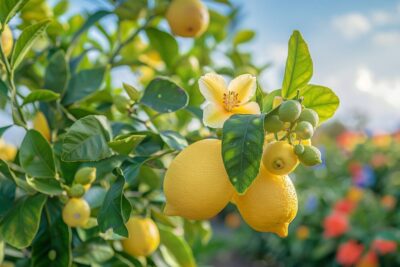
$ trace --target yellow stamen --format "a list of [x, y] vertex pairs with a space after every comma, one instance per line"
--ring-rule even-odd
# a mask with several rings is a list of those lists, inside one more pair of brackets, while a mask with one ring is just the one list
[[241, 106], [240, 105], [240, 100], [238, 100], [238, 93], [230, 91], [228, 93], [224, 93], [223, 98], [223, 103], [227, 111], [232, 111], [233, 108]]

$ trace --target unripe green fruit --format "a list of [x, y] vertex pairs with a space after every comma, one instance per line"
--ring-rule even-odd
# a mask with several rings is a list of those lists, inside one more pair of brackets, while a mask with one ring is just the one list
[[96, 168], [88, 167], [83, 167], [77, 171], [75, 175], [74, 182], [78, 184], [85, 185], [90, 184], [94, 182], [96, 178]]
[[284, 128], [284, 124], [279, 118], [277, 115], [273, 115], [271, 116], [267, 116], [264, 123], [265, 130], [268, 132], [275, 133], [280, 131]]
[[295, 145], [294, 150], [294, 151], [297, 156], [301, 155], [304, 151], [304, 146], [301, 144], [297, 144], [299, 145]]
[[78, 184], [74, 184], [68, 191], [68, 195], [73, 198], [80, 198], [85, 194], [85, 190], [83, 186], [84, 185]]
[[295, 129], [296, 134], [299, 139], [309, 139], [313, 136], [314, 132], [314, 128], [313, 128], [312, 124], [307, 121], [302, 121], [298, 123]]
[[298, 157], [301, 163], [306, 166], [314, 166], [319, 164], [322, 163], [321, 157], [321, 153], [320, 152], [316, 147], [312, 146], [304, 146], [304, 150], [302, 154], [298, 155]]
[[305, 108], [301, 113], [300, 118], [299, 116], [299, 121], [306, 121], [310, 123], [313, 127], [315, 127], [317, 126], [319, 122], [319, 118], [318, 114], [314, 110], [307, 108]]
[[279, 119], [284, 122], [292, 122], [296, 121], [299, 117], [301, 113], [301, 106], [299, 102], [295, 100], [291, 100], [284, 102], [280, 105], [278, 113], [279, 113]]

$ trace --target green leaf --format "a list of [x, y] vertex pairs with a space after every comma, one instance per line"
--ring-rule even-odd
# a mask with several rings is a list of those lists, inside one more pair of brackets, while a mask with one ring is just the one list
[[24, 105], [38, 101], [47, 102], [53, 101], [59, 99], [60, 95], [59, 94], [49, 90], [40, 89], [32, 91], [28, 96], [26, 96], [23, 102], [23, 106]]
[[8, 23], [24, 6], [29, 0], [4, 0], [0, 1], [0, 20], [1, 24], [8, 24]]
[[0, 109], [4, 109], [6, 105], [9, 100], [8, 93], [8, 87], [6, 83], [0, 78]]
[[70, 78], [70, 71], [68, 62], [67, 62], [65, 54], [63, 50], [59, 50], [50, 57], [48, 66], [47, 66], [44, 79], [45, 80], [44, 87], [62, 95], [63, 95], [67, 88], [68, 82]]
[[159, 30], [155, 28], [147, 28], [146, 31], [147, 36], [149, 39], [151, 47], [158, 51], [161, 57], [167, 66], [172, 69], [174, 64], [179, 56], [179, 48], [178, 44], [176, 40], [173, 36], [166, 32]]
[[23, 30], [21, 34], [17, 40], [11, 57], [11, 68], [16, 69], [23, 59], [34, 43], [45, 31], [51, 21], [49, 20], [45, 20], [27, 27]]
[[67, 12], [69, 5], [69, 1], [67, 0], [61, 0], [54, 6], [53, 11], [55, 16], [57, 16], [57, 17], [62, 15], [66, 12]]
[[19, 154], [19, 159], [22, 167], [27, 174], [32, 177], [41, 178], [55, 178], [56, 173], [55, 168], [54, 156], [51, 148], [48, 142], [40, 133], [35, 130], [29, 130], [26, 134], [22, 142]]
[[[16, 185], [11, 177], [6, 177], [4, 173], [0, 171], [0, 220], [4, 214], [11, 208], [15, 198], [16, 189]], [[0, 163], [1, 164], [3, 164], [3, 162]]]
[[125, 0], [114, 10], [115, 14], [122, 20], [137, 20], [142, 13], [142, 12], [147, 6], [147, 0]]
[[238, 32], [237, 32], [233, 40], [233, 42], [234, 46], [251, 41], [254, 37], [255, 36], [255, 32], [251, 30], [242, 30]]
[[266, 113], [272, 110], [273, 108], [273, 102], [276, 96], [281, 96], [281, 89], [277, 89], [277, 90], [272, 91], [264, 97], [262, 109], [262, 112]]
[[111, 138], [110, 129], [105, 116], [89, 115], [75, 122], [67, 132], [64, 138], [62, 146], [62, 153], [61, 157], [63, 161], [71, 162], [78, 161], [84, 162], [85, 161], [98, 161], [112, 156], [112, 150], [107, 146]]
[[108, 144], [110, 148], [111, 148], [116, 152], [123, 155], [129, 155], [140, 143], [146, 136], [144, 135], [129, 134], [125, 134], [123, 135], [117, 136], [114, 140], [109, 142]]
[[123, 168], [124, 176], [126, 181], [129, 185], [133, 185], [137, 183], [137, 178], [139, 174], [141, 167], [151, 158], [147, 157], [135, 157], [132, 159], [130, 159], [125, 162], [122, 167]]
[[243, 194], [251, 184], [258, 174], [260, 166], [260, 161], [262, 156], [264, 139], [264, 114], [259, 115], [233, 115], [224, 123], [222, 141], [222, 155], [225, 167], [231, 182], [239, 194]]
[[176, 111], [181, 109], [187, 106], [188, 102], [188, 96], [186, 92], [181, 88], [173, 82], [167, 79], [163, 78], [157, 78], [152, 80], [145, 90], [142, 98], [141, 103], [161, 113], [167, 113]]
[[300, 91], [300, 96], [304, 97], [302, 104], [308, 108], [312, 109], [318, 113], [319, 117], [319, 124], [327, 120], [332, 117], [335, 113], [339, 105], [340, 101], [336, 94], [329, 88], [323, 86], [315, 85], [309, 85], [303, 87]]
[[165, 143], [172, 149], [177, 150], [181, 150], [188, 146], [188, 143], [186, 139], [181, 135], [177, 132], [173, 131], [162, 131], [161, 133], [160, 131], [160, 136]]
[[64, 97], [62, 101], [64, 105], [69, 105], [81, 100], [93, 93], [97, 90], [99, 90], [103, 82], [104, 77], [107, 69], [107, 67], [98, 67], [96, 68], [83, 70], [73, 75], [68, 85], [68, 88]]
[[264, 98], [265, 94], [263, 90], [259, 84], [260, 83], [257, 83], [256, 92], [256, 101], [260, 108], [261, 109], [263, 108], [264, 104]]
[[293, 98], [296, 94], [297, 90], [306, 85], [310, 80], [312, 76], [313, 72], [313, 65], [311, 57], [306, 43], [303, 39], [299, 31], [294, 31], [289, 41], [288, 52], [288, 57], [286, 62], [286, 66], [282, 88], [282, 97], [287, 98]]
[[0, 139], [4, 133], [11, 127], [13, 126], [11, 125], [7, 125], [9, 126], [0, 127]]
[[57, 195], [62, 194], [63, 190], [59, 181], [54, 178], [38, 178], [27, 176], [26, 179], [27, 183], [33, 188], [37, 191], [47, 195]]
[[19, 249], [27, 247], [30, 245], [39, 228], [40, 219], [43, 207], [46, 201], [47, 197], [41, 194], [39, 194], [32, 196], [25, 196], [19, 199], [13, 206], [0, 223], [0, 234], [5, 242]]
[[124, 186], [125, 184], [125, 180], [121, 170], [117, 169], [116, 171], [117, 175], [117, 179], [112, 185], [106, 195], [98, 216], [98, 221], [100, 229], [103, 233], [111, 229], [117, 234], [124, 237], [128, 237], [128, 231], [125, 224], [129, 219], [131, 211], [131, 206], [129, 202], [126, 198], [123, 193]]
[[123, 87], [126, 92], [132, 101], [136, 101], [135, 102], [140, 99], [140, 92], [134, 87], [125, 83], [123, 83]]
[[172, 232], [174, 230], [166, 227], [159, 226], [160, 237], [160, 241], [162, 245], [161, 250], [163, 254], [167, 254], [171, 257], [163, 257], [168, 260], [169, 266], [176, 267], [182, 266], [189, 267], [195, 267], [196, 265], [192, 250], [185, 240], [181, 237]]

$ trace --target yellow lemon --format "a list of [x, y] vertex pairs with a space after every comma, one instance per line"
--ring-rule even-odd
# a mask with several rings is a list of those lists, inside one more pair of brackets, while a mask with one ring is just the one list
[[14, 161], [15, 157], [17, 153], [17, 148], [11, 145], [4, 143], [2, 139], [0, 139], [0, 159], [4, 160], [5, 161]]
[[299, 161], [294, 151], [294, 147], [285, 141], [277, 141], [279, 142], [274, 142], [267, 144], [264, 150], [262, 160], [264, 166], [270, 173], [278, 175], [285, 175], [293, 172], [299, 163]]
[[209, 219], [219, 213], [227, 204], [231, 198], [233, 193], [233, 187], [230, 182], [223, 163], [221, 152], [221, 141], [214, 139], [204, 139], [191, 145], [186, 148], [173, 160], [166, 173], [164, 183], [164, 189], [166, 200], [165, 214], [181, 216], [188, 219], [198, 220]]
[[49, 126], [45, 116], [41, 111], [37, 112], [33, 120], [33, 128], [39, 132], [49, 141], [51, 140], [51, 134]]
[[197, 37], [204, 33], [208, 27], [209, 21], [209, 15], [207, 7], [199, 0], [173, 0], [168, 9], [166, 15], [167, 20], [171, 28], [172, 32], [176, 35], [183, 37]]
[[88, 223], [90, 216], [90, 207], [86, 200], [82, 198], [70, 198], [64, 207], [62, 211], [62, 217], [64, 221], [68, 226], [73, 227], [83, 227]]
[[281, 237], [286, 237], [288, 233], [288, 229], [289, 223], [296, 217], [298, 206], [297, 195], [293, 184], [288, 176], [278, 176], [268, 173], [265, 168], [261, 166], [259, 175], [257, 177], [244, 195], [234, 194], [234, 199], [237, 207], [245, 222], [254, 229], [261, 232], [271, 232], [275, 233]]
[[13, 44], [13, 37], [12, 32], [8, 26], [9, 25], [6, 25], [3, 32], [1, 36], [2, 47], [4, 52], [6, 56], [9, 56], [12, 50]]
[[136, 257], [143, 256], [147, 256], [153, 253], [158, 247], [160, 242], [160, 238], [158, 229], [155, 223], [151, 219], [147, 218], [132, 217], [128, 221], [126, 225], [129, 234], [128, 238], [121, 241], [124, 251], [129, 254]]

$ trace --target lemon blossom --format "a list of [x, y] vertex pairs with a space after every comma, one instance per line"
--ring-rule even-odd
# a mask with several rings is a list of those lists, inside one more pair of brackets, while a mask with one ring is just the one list
[[256, 77], [249, 74], [244, 74], [239, 76], [234, 79], [227, 85], [223, 77], [220, 75], [213, 73], [209, 73], [199, 78], [199, 87], [202, 94], [205, 98], [207, 102], [203, 109], [203, 121], [205, 125], [214, 128], [222, 128], [225, 121], [233, 114], [260, 114], [260, 106], [255, 102], [249, 102], [256, 92]]

